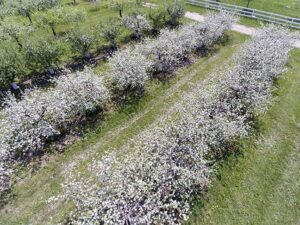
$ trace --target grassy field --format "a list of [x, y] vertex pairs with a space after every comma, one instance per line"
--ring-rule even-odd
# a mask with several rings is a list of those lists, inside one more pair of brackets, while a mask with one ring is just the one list
[[88, 133], [85, 138], [74, 145], [70, 146], [65, 153], [50, 157], [42, 168], [31, 174], [27, 171], [23, 171], [22, 178], [17, 182], [12, 191], [12, 197], [6, 206], [1, 210], [0, 219], [0, 224], [54, 224], [59, 221], [67, 215], [72, 205], [66, 202], [60, 202], [55, 207], [49, 208], [45, 201], [52, 195], [60, 194], [60, 183], [63, 182], [63, 173], [73, 162], [77, 162], [78, 166], [76, 172], [84, 173], [86, 170], [86, 165], [94, 158], [101, 157], [104, 152], [112, 148], [122, 146], [131, 138], [153, 123], [165, 113], [177, 102], [181, 99], [181, 95], [182, 91], [189, 91], [192, 89], [190, 84], [201, 82], [204, 78], [217, 69], [219, 69], [218, 65], [222, 68], [245, 40], [248, 37], [235, 33], [231, 33], [229, 43], [225, 46], [219, 46], [215, 52], [209, 57], [205, 57], [197, 60], [193, 65], [180, 69], [172, 80], [167, 83], [158, 83], [154, 81], [149, 84], [149, 91], [140, 101], [123, 107], [117, 112], [112, 114], [100, 125], [96, 131]]
[[[300, 19], [300, 0], [252, 0], [249, 7], [257, 9], [285, 15], [293, 17], [299, 17]], [[214, 12], [216, 11], [206, 9], [201, 7], [195, 6], [188, 4], [186, 4], [186, 10], [189, 11], [193, 12], [197, 12], [204, 15], [210, 12]], [[248, 26], [259, 27], [261, 22], [260, 22], [256, 20], [243, 17], [241, 17], [240, 20], [240, 24], [242, 24]], [[247, 4], [247, 0], [220, 0], [220, 2], [238, 5], [243, 6], [245, 7]], [[158, 4], [163, 2], [165, 1], [159, 0], [151, 0], [147, 1], [150, 2]]]
[[300, 90], [300, 50], [294, 50], [288, 66], [288, 71], [283, 78], [279, 80], [278, 85], [280, 89], [276, 91], [278, 97], [274, 105], [270, 109], [267, 114], [260, 118], [259, 125], [261, 132], [255, 137], [251, 138], [244, 143], [244, 154], [237, 157], [232, 157], [221, 166], [218, 178], [213, 182], [212, 186], [203, 202], [198, 204], [194, 209], [194, 214], [188, 224], [193, 225], [206, 224], [249, 224], [266, 225], [270, 224], [291, 225], [300, 223], [300, 134], [300, 104], [299, 100]]
[[[293, 17], [300, 17], [300, 0], [251, 0], [249, 7], [255, 9], [262, 10], [270, 12], [277, 13]], [[226, 3], [233, 4], [246, 7], [248, 1], [246, 0], [220, 0], [220, 2]]]

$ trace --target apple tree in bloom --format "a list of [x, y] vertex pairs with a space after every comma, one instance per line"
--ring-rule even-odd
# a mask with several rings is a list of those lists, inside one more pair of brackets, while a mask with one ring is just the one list
[[[15, 98], [13, 94], [8, 94], [5, 100], [0, 122], [1, 126], [0, 135], [0, 153], [14, 160], [30, 159], [43, 150], [48, 142], [54, 139], [63, 132], [69, 131], [74, 121], [80, 122], [80, 118], [85, 117], [87, 112], [92, 112], [96, 110], [100, 110], [104, 108], [106, 103], [109, 99], [109, 92], [105, 86], [101, 76], [94, 75], [91, 69], [86, 69], [82, 72], [78, 72], [57, 78], [53, 81], [55, 87], [47, 91], [38, 89], [28, 90], [23, 93], [21, 100]], [[0, 168], [7, 168], [7, 160], [1, 160]]]
[[214, 166], [213, 162], [220, 159], [233, 149], [233, 142], [248, 135], [253, 128], [253, 117], [256, 110], [270, 100], [271, 88], [275, 78], [281, 74], [288, 59], [288, 55], [295, 37], [287, 31], [271, 27], [259, 31], [253, 39], [246, 43], [237, 55], [235, 65], [220, 80], [203, 90], [197, 90], [190, 95], [186, 96], [178, 111], [179, 115], [178, 119], [171, 118], [166, 120], [166, 123], [157, 128], [151, 128], [136, 137], [128, 146], [123, 149], [126, 154], [119, 157], [112, 153], [105, 155], [102, 160], [93, 162], [89, 170], [96, 176], [97, 180], [82, 180], [69, 176], [65, 197], [71, 197], [76, 205], [76, 209], [70, 217], [70, 224], [180, 224], [188, 218], [193, 197], [206, 189], [209, 183], [209, 178]]
[[148, 73], [151, 68], [152, 62], [142, 55], [138, 48], [129, 47], [118, 51], [113, 54], [113, 55], [109, 60], [109, 72], [113, 85], [121, 94], [126, 95], [130, 93], [139, 96], [144, 90], [146, 81], [150, 78]]

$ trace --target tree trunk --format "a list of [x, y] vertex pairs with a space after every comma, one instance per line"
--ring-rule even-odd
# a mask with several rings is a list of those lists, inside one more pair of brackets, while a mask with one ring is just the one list
[[250, 3], [251, 0], [248, 0], [247, 5], [247, 9], [249, 7]]
[[52, 32], [55, 37], [57, 34], [54, 27], [51, 27]]
[[29, 20], [32, 25], [33, 23], [31, 17], [32, 16], [28, 13], [27, 12], [26, 16]]
[[18, 38], [19, 37], [14, 36], [14, 38], [18, 45], [22, 50], [23, 46], [20, 42]]

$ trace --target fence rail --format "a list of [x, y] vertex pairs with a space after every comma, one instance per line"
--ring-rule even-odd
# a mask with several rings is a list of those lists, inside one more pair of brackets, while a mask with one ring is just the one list
[[251, 8], [248, 8], [240, 6], [224, 3], [219, 2], [211, 0], [187, 0], [187, 3], [196, 6], [198, 6], [214, 10], [223, 11], [224, 11], [236, 14], [236, 15], [267, 22], [275, 24], [277, 24], [300, 30], [300, 18], [296, 18], [283, 15], [264, 11]]

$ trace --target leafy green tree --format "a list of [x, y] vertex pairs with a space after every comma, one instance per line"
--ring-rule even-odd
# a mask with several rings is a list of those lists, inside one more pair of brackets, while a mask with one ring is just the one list
[[12, 1], [10, 4], [12, 8], [16, 9], [17, 13], [25, 17], [29, 20], [31, 24], [33, 24], [32, 15], [35, 11], [41, 11], [49, 9], [54, 7], [60, 5], [60, 0], [19, 0], [17, 1]]
[[117, 47], [117, 39], [120, 34], [120, 31], [121, 25], [120, 21], [115, 18], [109, 18], [106, 22], [102, 23], [99, 27], [100, 31], [100, 35], [108, 42], [109, 42], [110, 46], [112, 49], [116, 49]]
[[110, 6], [115, 9], [119, 12], [119, 16], [122, 17], [123, 17], [123, 12], [125, 8], [126, 4], [130, 3], [129, 2], [129, 0], [113, 0], [110, 2]]
[[32, 18], [32, 14], [37, 8], [34, 0], [21, 0], [19, 1], [15, 1], [12, 3], [12, 7], [16, 9], [18, 14], [23, 16], [27, 18], [31, 22], [29, 23], [33, 24]]
[[20, 40], [20, 36], [23, 34], [26, 29], [27, 28], [13, 20], [9, 19], [5, 19], [0, 25], [0, 39], [4, 40], [7, 39], [12, 39], [17, 43], [20, 48], [24, 47], [23, 46]]
[[163, 28], [166, 21], [166, 19], [167, 13], [165, 9], [161, 7], [157, 8], [159, 9], [154, 9], [153, 11], [152, 8], [148, 14], [148, 17], [150, 21], [152, 28], [153, 33], [158, 33], [160, 29], [162, 29]]
[[85, 16], [85, 13], [81, 10], [73, 8], [67, 7], [56, 7], [44, 12], [39, 12], [35, 15], [38, 20], [38, 22], [39, 26], [47, 28], [50, 28], [54, 36], [56, 36], [57, 35], [56, 28], [58, 25], [71, 23], [74, 22], [78, 22], [84, 20]]
[[26, 63], [29, 68], [36, 71], [41, 71], [48, 70], [49, 72], [53, 70], [54, 68], [58, 67], [59, 63], [64, 52], [63, 44], [59, 41], [55, 40], [48, 39], [50, 40], [38, 39], [33, 39], [28, 42], [24, 48], [25, 54]]
[[24, 60], [23, 56], [14, 45], [9, 42], [8, 42], [1, 46], [0, 51], [0, 87], [6, 89], [10, 83], [17, 80], [22, 79], [26, 72], [25, 66], [23, 64]]
[[80, 53], [83, 58], [88, 59], [90, 58], [90, 52], [93, 47], [95, 44], [95, 36], [91, 31], [85, 32], [78, 30], [72, 30], [68, 35], [68, 41], [69, 41], [73, 52], [76, 53]]
[[171, 2], [169, 2], [167, 3], [166, 10], [168, 14], [169, 18], [169, 22], [172, 27], [175, 27], [179, 25], [179, 21], [185, 14], [185, 4], [183, 0], [175, 0]]

